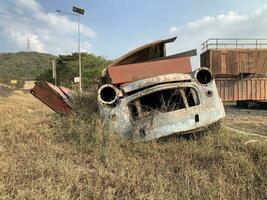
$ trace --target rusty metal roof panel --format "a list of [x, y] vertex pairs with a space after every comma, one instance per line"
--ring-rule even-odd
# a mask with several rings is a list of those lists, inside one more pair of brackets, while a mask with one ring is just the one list
[[108, 67], [107, 70], [107, 76], [109, 77], [111, 84], [119, 85], [121, 84], [130, 82], [147, 78], [166, 74], [175, 73], [189, 73], [192, 71], [190, 57], [180, 57], [182, 58], [167, 59], [159, 60], [148, 62], [131, 64], [127, 65], [123, 65], [114, 67]]

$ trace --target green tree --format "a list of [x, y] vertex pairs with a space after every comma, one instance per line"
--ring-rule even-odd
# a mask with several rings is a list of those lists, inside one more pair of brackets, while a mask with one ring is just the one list
[[[112, 61], [108, 60], [101, 56], [97, 56], [93, 54], [83, 53], [81, 54], [82, 62], [82, 78], [83, 88], [87, 89], [85, 88], [91, 87], [92, 84], [96, 83], [97, 79], [101, 74], [102, 70], [110, 64], [111, 62]], [[74, 77], [79, 77], [78, 62], [78, 53], [74, 53], [71, 55], [60, 55], [57, 59], [56, 66], [57, 64], [57, 81], [58, 85], [62, 85], [70, 87], [70, 86], [74, 85], [74, 81], [73, 83]], [[39, 80], [45, 80], [51, 82], [53, 82], [52, 75], [52, 70], [50, 69], [36, 78]]]

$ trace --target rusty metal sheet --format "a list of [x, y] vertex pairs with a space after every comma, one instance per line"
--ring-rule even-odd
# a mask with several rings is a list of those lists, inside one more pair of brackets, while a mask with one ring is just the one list
[[50, 83], [43, 81], [39, 81], [35, 83], [35, 87], [30, 91], [32, 95], [39, 99], [41, 101], [49, 107], [56, 112], [60, 114], [68, 114], [72, 109], [72, 105], [71, 101], [72, 97], [72, 91], [67, 88], [62, 87], [58, 87]]
[[107, 68], [107, 73], [111, 82], [111, 84], [113, 84], [117, 85], [129, 82], [143, 79], [147, 78], [166, 74], [177, 73], [189, 73], [192, 71], [190, 57], [181, 57], [183, 58], [179, 58], [159, 60], [148, 62], [131, 64], [129, 65], [111, 66]]
[[146, 49], [147, 49], [158, 46], [158, 47], [162, 46], [164, 51], [161, 57], [164, 57], [166, 52], [165, 51], [165, 44], [167, 43], [174, 42], [177, 38], [178, 37], [174, 37], [164, 40], [158, 40], [144, 45], [133, 50], [129, 52], [117, 59], [116, 60], [115, 62], [110, 65], [111, 66], [115, 66], [123, 64], [121, 63], [127, 64], [125, 63], [129, 64], [132, 63], [128, 61], [130, 61], [132, 57], [136, 57], [137, 54], [139, 54]]

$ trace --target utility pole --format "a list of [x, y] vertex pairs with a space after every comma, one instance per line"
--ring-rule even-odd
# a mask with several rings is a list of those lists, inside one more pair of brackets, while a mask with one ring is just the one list
[[52, 76], [55, 82], [56, 87], [57, 85], [57, 78], [56, 65], [56, 60], [54, 57], [52, 60]]

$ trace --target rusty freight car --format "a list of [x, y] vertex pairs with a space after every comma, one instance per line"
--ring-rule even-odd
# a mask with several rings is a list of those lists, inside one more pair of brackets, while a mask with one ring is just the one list
[[254, 104], [258, 102], [267, 102], [267, 39], [249, 39], [216, 38], [205, 41], [202, 45], [203, 52], [200, 57], [201, 65], [200, 66], [210, 68], [216, 78], [216, 84], [221, 97], [224, 102], [237, 102], [238, 105], [243, 105]]

